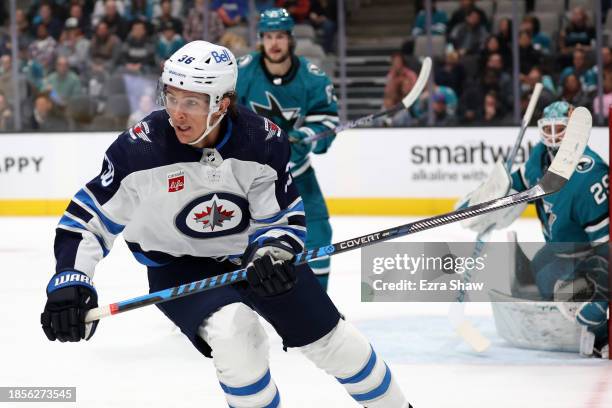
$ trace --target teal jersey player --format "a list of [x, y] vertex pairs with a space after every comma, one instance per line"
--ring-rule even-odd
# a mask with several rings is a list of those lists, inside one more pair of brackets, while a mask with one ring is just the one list
[[[323, 71], [303, 57], [294, 56], [294, 41], [292, 34], [294, 23], [286, 10], [277, 8], [264, 11], [258, 24], [258, 30], [262, 44], [261, 51], [248, 54], [238, 61], [239, 71], [237, 86], [238, 102], [246, 106], [255, 112], [266, 117], [286, 131], [292, 144], [290, 163], [292, 177], [303, 200], [307, 227], [307, 239], [306, 244], [308, 248], [324, 246], [331, 244], [332, 233], [327, 208], [310, 161], [310, 153], [321, 154], [326, 152], [333, 141], [333, 137], [325, 138], [310, 144], [298, 143], [303, 139], [329, 129], [334, 129], [339, 123], [337, 112], [337, 103], [332, 83]], [[322, 285], [326, 288], [329, 274], [330, 259], [310, 262], [311, 267]]]
[[[575, 300], [582, 302], [575, 310], [570, 302], [560, 302], [560, 308], [564, 314], [587, 328], [595, 337], [594, 354], [603, 354], [607, 344], [608, 272], [609, 212], [609, 167], [596, 152], [587, 147], [573, 175], [560, 191], [535, 202], [537, 213], [547, 245], [537, 252], [531, 262], [530, 268], [541, 296], [546, 300], [564, 298], [569, 291], [574, 296], [584, 296]], [[572, 107], [566, 102], [555, 102], [544, 109], [544, 117], [537, 122], [542, 141], [534, 147], [526, 163], [511, 175], [513, 188], [520, 192], [537, 184], [550, 164], [563, 137]], [[592, 289], [585, 295], [580, 293], [581, 282], [588, 282]]]

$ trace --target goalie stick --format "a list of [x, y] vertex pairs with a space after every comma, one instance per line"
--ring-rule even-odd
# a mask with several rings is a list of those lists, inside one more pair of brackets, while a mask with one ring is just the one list
[[[484, 352], [490, 345], [490, 340], [480, 333], [465, 316], [465, 292], [462, 288], [457, 297], [457, 301], [450, 305], [448, 317], [454, 327], [457, 334], [477, 352]], [[504, 164], [507, 173], [510, 173], [513, 164], [517, 153], [529, 124], [531, 120], [543, 87], [541, 83], [537, 83], [535, 87], [524, 115], [522, 119], [520, 130], [513, 147], [508, 156]], [[476, 258], [480, 257], [487, 243], [489, 236], [495, 228], [495, 223], [477, 235], [474, 249], [471, 257]], [[471, 281], [471, 270], [467, 270], [462, 277], [464, 283]]]
[[420, 95], [428, 82], [432, 66], [432, 61], [430, 57], [426, 57], [423, 62], [417, 79], [411, 91], [395, 106], [387, 110], [368, 115], [340, 125], [333, 129], [329, 129], [324, 131], [300, 140], [299, 143], [308, 144], [324, 138], [332, 136], [345, 130], [368, 124], [378, 118], [393, 115], [402, 110], [410, 108]]
[[[349, 251], [451, 223], [521, 203], [535, 200], [556, 192], [563, 187], [574, 171], [588, 140], [592, 119], [588, 110], [582, 107], [576, 109], [570, 118], [565, 135], [558, 152], [550, 166], [538, 184], [522, 192], [451, 212], [339, 242], [305, 251], [296, 255], [294, 263], [299, 264]], [[91, 322], [106, 317], [142, 307], [175, 299], [246, 280], [246, 269], [240, 269], [212, 277], [155, 292], [131, 299], [92, 309], [86, 315], [85, 322]]]

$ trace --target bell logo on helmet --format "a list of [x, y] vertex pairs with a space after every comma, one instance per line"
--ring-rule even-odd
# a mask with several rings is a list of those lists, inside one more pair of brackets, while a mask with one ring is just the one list
[[220, 52], [214, 51], [211, 52], [211, 54], [214, 59], [216, 63], [227, 62], [231, 61], [231, 58], [227, 50], [226, 51], [225, 49]]

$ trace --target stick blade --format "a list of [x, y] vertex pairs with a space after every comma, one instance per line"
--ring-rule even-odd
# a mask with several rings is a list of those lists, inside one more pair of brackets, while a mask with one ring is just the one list
[[465, 320], [458, 326], [455, 329], [458, 335], [468, 344], [472, 347], [474, 351], [481, 353], [485, 351], [490, 347], [491, 343], [488, 339], [481, 334], [469, 321]]
[[402, 102], [403, 106], [407, 109], [416, 101], [422, 92], [428, 82], [432, 66], [432, 61], [430, 57], [426, 57], [423, 62], [417, 79], [413, 87], [409, 93], [403, 98]]
[[574, 171], [586, 147], [589, 138], [592, 125], [592, 116], [586, 107], [579, 107], [574, 110], [569, 119], [567, 128], [563, 139], [556, 155], [548, 170], [568, 180]]

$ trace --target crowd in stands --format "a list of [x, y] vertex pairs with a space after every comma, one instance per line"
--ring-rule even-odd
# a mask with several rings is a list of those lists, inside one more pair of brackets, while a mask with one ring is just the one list
[[[431, 35], [442, 39], [440, 55], [434, 59], [434, 91], [432, 107], [435, 125], [502, 125], [512, 123], [513, 112], [512, 55], [512, 16], [488, 14], [478, 5], [489, 2], [489, 10], [499, 9], [502, 2], [463, 0], [452, 2], [434, 1], [431, 16]], [[543, 107], [556, 100], [562, 100], [600, 112], [599, 101], [596, 97], [597, 74], [594, 24], [591, 12], [579, 5], [564, 11], [566, 1], [562, 0], [556, 2], [557, 9], [542, 11], [536, 7], [540, 0], [518, 1], [525, 12], [518, 29], [520, 104], [523, 112], [536, 83], [541, 82], [545, 86], [538, 106]], [[416, 41], [428, 33], [425, 26], [426, 12], [422, 8], [416, 16], [410, 38], [402, 48], [402, 52], [392, 57], [393, 62], [388, 74], [383, 103], [386, 108], [399, 102], [414, 82], [415, 74], [409, 61], [414, 57]], [[389, 125], [398, 126], [417, 123], [428, 124], [428, 93], [424, 92], [409, 116], [403, 113], [385, 123]], [[603, 60], [604, 116], [608, 116], [608, 107], [612, 99], [612, 55], [609, 46], [599, 49]], [[546, 32], [541, 28], [540, 18], [559, 17], [558, 31]], [[610, 2], [602, 1], [602, 16], [606, 17]], [[449, 13], [441, 8], [443, 4], [453, 3], [454, 9]]]
[[[19, 93], [23, 130], [55, 131], [60, 130], [118, 130], [140, 119], [155, 108], [157, 81], [165, 60], [187, 42], [202, 39], [228, 46], [238, 57], [254, 49], [255, 41], [249, 37], [248, 21], [268, 7], [286, 7], [298, 23], [311, 25], [319, 34], [321, 44], [326, 53], [334, 52], [334, 37], [336, 29], [336, 0], [255, 0], [256, 10], [249, 10], [249, 0], [29, 0], [18, 4], [29, 4], [16, 10], [18, 38], [18, 78], [13, 78], [11, 44], [7, 1], [0, 2], [0, 132], [13, 130], [15, 121], [13, 109], [16, 81]], [[208, 29], [205, 34], [205, 21]]]

